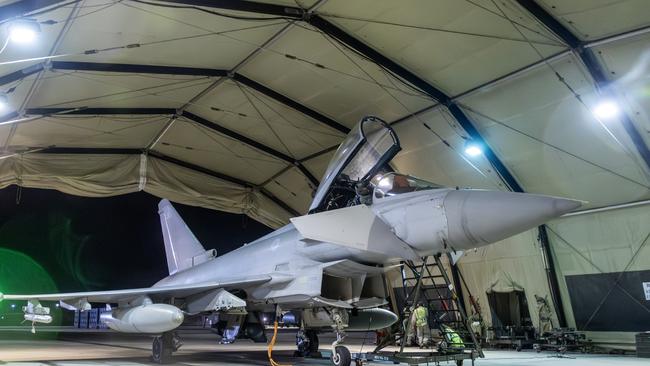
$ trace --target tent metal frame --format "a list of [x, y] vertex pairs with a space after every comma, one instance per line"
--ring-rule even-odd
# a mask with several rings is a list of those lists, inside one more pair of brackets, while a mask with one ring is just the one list
[[[452, 115], [473, 140], [483, 145], [485, 156], [511, 190], [518, 192], [525, 192], [515, 178], [492, 149], [476, 128], [474, 124], [452, 97], [375, 49], [324, 18], [312, 12], [325, 1], [320, 1], [311, 9], [245, 1], [213, 0], [166, 0], [165, 3], [173, 3], [182, 5], [247, 12], [287, 18], [289, 20], [306, 22], [326, 34], [345, 44], [395, 75], [416, 87], [446, 107]], [[606, 74], [588, 43], [582, 41], [543, 8], [533, 0], [516, 0], [519, 4], [545, 26], [564, 41], [574, 54], [580, 58], [601, 92], [605, 94], [611, 94]], [[259, 49], [251, 54], [226, 74], [235, 80], [339, 131], [345, 132], [346, 128], [327, 117], [263, 85], [253, 81], [235, 72], [239, 67], [257, 54]], [[61, 2], [57, 0], [22, 0], [0, 7], [0, 23]], [[315, 184], [315, 179], [302, 164], [305, 159], [286, 159], [285, 155], [250, 139], [239, 139], [244, 136], [228, 129], [228, 135], [287, 162], [291, 160], [311, 182]], [[650, 151], [628, 115], [624, 115], [622, 122], [636, 149], [650, 169]], [[146, 72], [140, 70], [176, 72], [198, 72], [206, 69], [194, 69], [159, 66], [131, 65], [131, 69], [124, 66], [123, 72]], [[26, 68], [1, 77], [0, 82], [5, 84], [44, 70], [45, 65]], [[552, 256], [547, 254], [548, 269], [553, 272], [550, 283], [551, 290], [561, 305], [559, 290], [556, 286], [557, 278], [554, 270]], [[545, 251], [550, 254], [550, 247], [544, 225], [539, 230], [540, 243]], [[562, 306], [556, 304], [556, 311], [562, 325], [565, 317]], [[275, 34], [266, 44], [278, 39], [293, 23], [289, 23], [283, 30]], [[202, 124], [204, 119], [190, 118], [183, 109], [182, 115]], [[312, 158], [330, 150], [326, 149], [307, 158]], [[217, 70], [218, 75], [210, 75], [224, 77], [223, 70]], [[509, 76], [510, 74], [479, 87], [482, 87]], [[197, 97], [204, 95], [209, 88]]]
[[[598, 90], [603, 96], [612, 96], [616, 94], [611, 88], [607, 73], [597, 56], [588, 45], [589, 43], [581, 40], [569, 29], [536, 2], [532, 0], [516, 0], [518, 4], [532, 15], [539, 22], [560, 38], [565, 43], [570, 47], [572, 52], [580, 59], [591, 77], [595, 83]], [[624, 128], [647, 167], [650, 169], [650, 150], [644, 141], [642, 136], [627, 113], [623, 112], [621, 115], [621, 122]]]

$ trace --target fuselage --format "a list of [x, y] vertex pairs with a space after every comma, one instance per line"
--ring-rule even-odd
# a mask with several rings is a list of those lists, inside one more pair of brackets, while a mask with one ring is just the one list
[[301, 236], [292, 224], [289, 224], [259, 239], [209, 261], [169, 276], [158, 282], [155, 286], [167, 286], [212, 281], [236, 277], [240, 277], [242, 273], [249, 275], [269, 275], [281, 272], [295, 271], [306, 266], [315, 266], [338, 260], [349, 259], [365, 263], [378, 264], [383, 263], [389, 258], [372, 253], [323, 242], [303, 242]]
[[[158, 282], [155, 286], [185, 285], [206, 282], [217, 282], [239, 277], [265, 275], [273, 279], [266, 283], [247, 290], [248, 300], [255, 301], [298, 303], [320, 295], [322, 277], [326, 267], [337, 261], [346, 260], [366, 265], [378, 265], [402, 259], [412, 259], [431, 254], [469, 249], [487, 245], [532, 228], [579, 206], [578, 202], [554, 197], [508, 192], [465, 189], [432, 188], [423, 190], [380, 195], [374, 194], [372, 204], [354, 206], [296, 218], [295, 224], [289, 224], [253, 242], [228, 253], [171, 275]], [[366, 225], [356, 240], [366, 241], [366, 246], [337, 239], [353, 237], [357, 228]], [[321, 238], [332, 238], [327, 241]]]
[[[321, 241], [306, 241], [291, 223], [237, 249], [196, 266], [169, 276], [158, 282], [156, 286], [184, 284], [211, 281], [238, 276], [242, 273], [253, 275], [271, 274], [280, 271], [284, 271], [285, 264], [297, 264], [301, 266], [310, 263], [314, 265], [346, 259], [369, 264], [383, 264], [390, 260], [389, 256]], [[418, 202], [425, 205], [434, 204], [440, 204], [450, 189], [441, 189], [407, 193], [374, 201], [370, 208], [381, 216], [386, 207], [392, 212], [412, 207]], [[432, 235], [431, 242], [426, 251], [433, 253], [443, 249]], [[432, 211], [436, 207], [425, 207]]]
[[[222, 281], [235, 277], [268, 275], [275, 278], [285, 276], [290, 278], [290, 283], [281, 285], [263, 284], [247, 293], [249, 302], [259, 301], [288, 302], [295, 303], [320, 295], [322, 268], [328, 263], [344, 260], [348, 260], [367, 265], [380, 265], [395, 260], [394, 256], [375, 251], [370, 251], [322, 241], [306, 240], [292, 223], [283, 227], [255, 241], [208, 261], [171, 275], [158, 282], [153, 286], [164, 286], [194, 284], [203, 282]], [[442, 189], [410, 193], [378, 200], [369, 207], [380, 216], [386, 207], [392, 211], [396, 205], [402, 210], [410, 202], [416, 202], [432, 205], [443, 199], [449, 190]], [[429, 254], [443, 251], [442, 244], [434, 235], [430, 235], [430, 244], [426, 250]]]

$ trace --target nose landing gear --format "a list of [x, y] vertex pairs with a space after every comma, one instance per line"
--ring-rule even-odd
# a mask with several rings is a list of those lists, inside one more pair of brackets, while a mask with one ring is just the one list
[[340, 345], [346, 337], [345, 328], [348, 322], [347, 313], [337, 308], [331, 310], [331, 316], [334, 323], [333, 326], [337, 339], [332, 344], [332, 352], [331, 361], [334, 366], [350, 366], [352, 361], [351, 354], [348, 348]]
[[350, 366], [352, 361], [351, 354], [347, 347], [343, 346], [335, 346], [331, 357], [331, 361], [334, 366]]

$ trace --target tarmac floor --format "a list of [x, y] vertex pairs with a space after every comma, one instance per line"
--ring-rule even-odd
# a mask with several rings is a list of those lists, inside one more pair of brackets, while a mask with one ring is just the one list
[[[105, 332], [101, 333], [64, 333], [36, 336], [24, 331], [0, 334], [0, 365], [35, 366], [98, 366], [102, 365], [125, 366], [154, 365], [149, 359], [151, 344], [151, 337], [126, 335]], [[184, 345], [174, 356], [173, 362], [177, 365], [193, 366], [214, 365], [220, 366], [233, 365], [269, 365], [266, 345], [243, 340], [230, 345], [219, 344], [217, 335], [204, 332], [189, 332], [182, 335]], [[648, 360], [629, 356], [593, 354], [568, 354], [562, 357], [552, 352], [536, 352], [525, 350], [521, 352], [509, 351], [487, 350], [485, 359], [477, 359], [476, 364], [482, 366], [510, 365], [561, 366], [610, 366], [614, 365], [629, 366], [648, 366]], [[283, 366], [322, 365], [330, 365], [329, 359], [293, 358], [294, 346], [294, 332], [282, 332], [273, 352], [274, 359]], [[352, 339], [347, 346], [354, 352], [359, 350], [370, 351], [374, 346], [369, 342], [357, 337]], [[368, 365], [392, 365], [392, 362], [375, 362]], [[330, 341], [326, 335], [321, 340], [321, 348]], [[468, 359], [464, 365], [471, 365]], [[441, 365], [454, 365], [450, 362]]]

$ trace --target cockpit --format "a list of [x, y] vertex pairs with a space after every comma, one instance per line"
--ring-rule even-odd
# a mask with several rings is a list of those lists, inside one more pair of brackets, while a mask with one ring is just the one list
[[407, 175], [392, 172], [382, 175], [378, 175], [373, 179], [372, 184], [374, 187], [374, 198], [380, 199], [405, 193], [409, 193], [419, 191], [444, 188], [442, 186], [414, 177]]
[[373, 116], [369, 116], [362, 119], [351, 131], [335, 153], [328, 166], [310, 207], [309, 213], [319, 212], [362, 204], [371, 204], [372, 200], [422, 190], [441, 188], [441, 186], [410, 176], [392, 172], [389, 163], [401, 149], [399, 140], [393, 129], [385, 121]]

